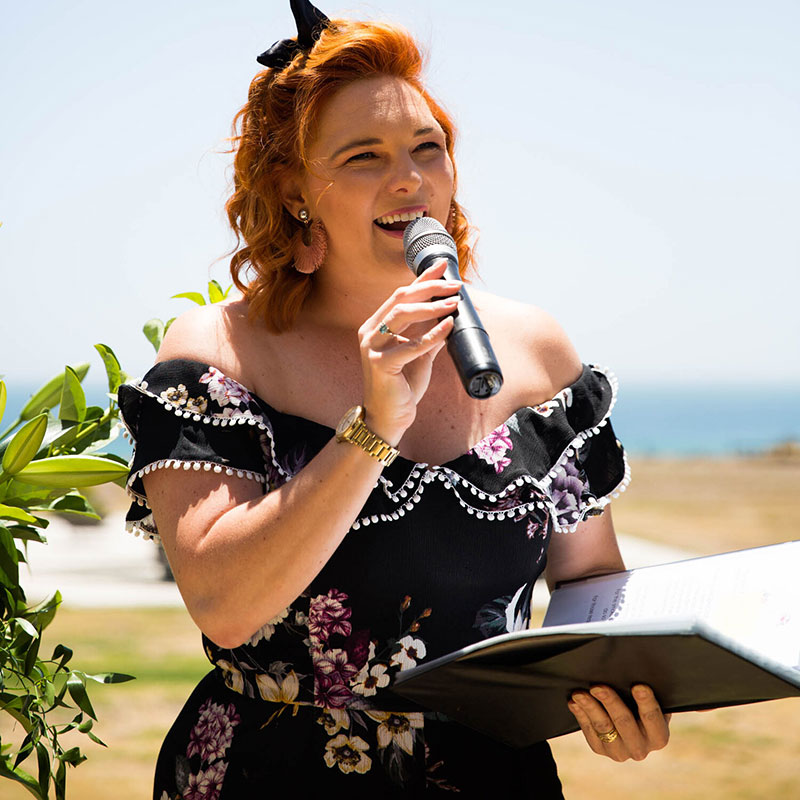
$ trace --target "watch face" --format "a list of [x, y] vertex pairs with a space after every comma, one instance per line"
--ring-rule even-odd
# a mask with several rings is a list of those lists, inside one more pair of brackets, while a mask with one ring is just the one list
[[336, 430], [337, 435], [341, 436], [352, 426], [361, 415], [362, 411], [361, 406], [354, 406], [346, 412], [346, 413], [342, 418], [339, 423]]

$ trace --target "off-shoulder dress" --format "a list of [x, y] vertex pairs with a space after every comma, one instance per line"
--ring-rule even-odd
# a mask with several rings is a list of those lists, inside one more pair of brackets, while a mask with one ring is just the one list
[[[390, 690], [396, 673], [486, 637], [528, 626], [533, 584], [544, 568], [549, 538], [573, 533], [578, 523], [599, 512], [629, 481], [625, 456], [608, 420], [616, 395], [616, 379], [600, 367], [586, 366], [577, 381], [540, 406], [521, 408], [463, 455], [439, 466], [398, 459], [385, 469], [348, 534], [306, 591], [238, 648], [224, 649], [203, 636], [203, 648], [213, 667], [192, 693], [163, 743], [155, 773], [154, 800], [244, 800], [267, 797], [284, 786], [298, 799], [323, 790], [331, 798], [379, 798], [453, 793], [463, 797], [562, 797], [560, 781], [547, 742], [516, 751], [436, 714], [415, 708]], [[276, 409], [212, 365], [186, 360], [159, 362], [143, 379], [120, 387], [119, 400], [125, 425], [136, 445], [127, 489], [133, 500], [127, 522], [132, 531], [157, 540], [158, 535], [141, 477], [158, 468], [209, 471], [256, 482], [267, 493], [289, 481], [334, 435], [330, 427]]]

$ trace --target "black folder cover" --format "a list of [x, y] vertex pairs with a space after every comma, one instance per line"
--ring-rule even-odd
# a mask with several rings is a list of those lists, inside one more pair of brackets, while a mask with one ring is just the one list
[[610, 621], [559, 626], [504, 634], [467, 647], [426, 664], [399, 673], [392, 688], [398, 694], [512, 746], [522, 747], [579, 729], [573, 716], [566, 707], [571, 691], [601, 682], [614, 687], [633, 708], [630, 686], [641, 682], [651, 686], [665, 711], [679, 711], [735, 705], [800, 695], [800, 670], [778, 663], [740, 645], [695, 619], [674, 619], [652, 624]]

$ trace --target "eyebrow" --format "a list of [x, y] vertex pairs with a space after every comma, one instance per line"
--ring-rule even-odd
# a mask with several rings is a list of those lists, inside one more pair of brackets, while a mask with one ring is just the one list
[[[337, 149], [329, 158], [334, 159], [339, 155], [348, 150], [359, 147], [370, 146], [381, 144], [382, 140], [378, 138], [366, 138], [352, 141]], [[414, 137], [423, 136], [435, 131], [434, 127], [423, 127], [414, 132]]]

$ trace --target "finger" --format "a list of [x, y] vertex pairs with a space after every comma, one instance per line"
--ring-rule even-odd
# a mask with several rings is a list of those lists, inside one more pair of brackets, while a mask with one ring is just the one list
[[[381, 321], [392, 333], [397, 334], [403, 333], [409, 326], [415, 323], [437, 320], [442, 317], [452, 313], [456, 308], [460, 298], [456, 295], [429, 302], [399, 304], [389, 311]], [[381, 331], [380, 326], [375, 330], [381, 336], [386, 336]]]
[[645, 732], [637, 719], [626, 704], [614, 690], [606, 686], [593, 686], [590, 690], [591, 695], [602, 704], [604, 711], [619, 734], [619, 738], [624, 744], [631, 757], [638, 760], [643, 759], [650, 750]]
[[595, 753], [602, 754], [606, 752], [603, 746], [603, 742], [599, 739], [591, 721], [588, 715], [583, 709], [579, 701], [572, 699], [568, 702], [568, 708], [575, 717], [583, 733], [586, 740], [590, 747]]
[[642, 684], [632, 687], [632, 694], [637, 705], [638, 713], [643, 731], [653, 749], [663, 748], [669, 742], [669, 717], [665, 716], [651, 688]]

